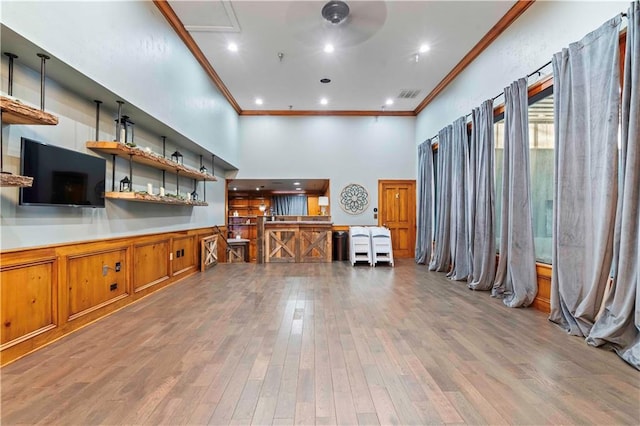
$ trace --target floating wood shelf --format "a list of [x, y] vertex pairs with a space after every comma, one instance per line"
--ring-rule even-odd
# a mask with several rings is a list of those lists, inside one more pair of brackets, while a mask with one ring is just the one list
[[2, 122], [9, 124], [45, 125], [58, 125], [58, 117], [46, 112], [22, 103], [18, 101], [4, 96], [0, 96], [0, 106], [2, 113]]
[[134, 147], [130, 147], [115, 141], [88, 141], [86, 144], [87, 148], [101, 152], [116, 155], [126, 159], [130, 158], [135, 162], [159, 169], [169, 171], [173, 173], [177, 173], [181, 176], [192, 178], [197, 180], [212, 181], [217, 181], [216, 177], [176, 163], [170, 160]]
[[162, 197], [145, 193], [127, 192], [105, 192], [105, 198], [112, 199], [117, 199], [129, 201], [162, 204], [192, 206], [208, 206], [208, 203], [201, 201], [190, 201], [173, 197], [166, 196]]
[[32, 177], [10, 174], [1, 173], [0, 176], [0, 187], [31, 187], [33, 183], [33, 179]]

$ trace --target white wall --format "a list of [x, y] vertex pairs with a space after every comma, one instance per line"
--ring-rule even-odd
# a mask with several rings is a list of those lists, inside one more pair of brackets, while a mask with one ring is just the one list
[[[416, 179], [415, 117], [298, 117], [240, 116], [240, 158], [238, 178], [294, 179], [299, 178], [330, 178], [330, 203], [333, 223], [343, 225], [376, 225], [378, 220], [373, 217], [373, 208], [378, 206], [378, 179]], [[356, 183], [364, 186], [370, 195], [369, 208], [361, 215], [349, 215], [340, 208], [338, 202], [340, 191], [348, 183]]]
[[[237, 162], [237, 115], [206, 77], [198, 64], [150, 2], [103, 3], [79, 2], [57, 3], [2, 2], [2, 21], [32, 41], [91, 77], [115, 93], [122, 93], [123, 97], [216, 154], [226, 152], [225, 160]], [[7, 249], [199, 228], [225, 223], [225, 192], [224, 177], [218, 176], [219, 181], [206, 183], [207, 207], [189, 207], [106, 200], [106, 208], [83, 208], [18, 206], [18, 188], [0, 188], [0, 249]], [[50, 144], [105, 158], [107, 191], [111, 188], [111, 158], [85, 149], [85, 141], [95, 139], [95, 105], [92, 100], [73, 93], [48, 78], [46, 85], [46, 110], [59, 117], [58, 126], [2, 125], [5, 171], [20, 173], [20, 138], [24, 136]], [[32, 105], [40, 105], [40, 73], [20, 65], [19, 59], [15, 64], [13, 95]], [[168, 49], [152, 58], [151, 51], [129, 51], [131, 62], [124, 64], [116, 60], [114, 51], [128, 43], [137, 46], [145, 41], [158, 40]], [[134, 190], [144, 190], [148, 182], [157, 190], [161, 183], [161, 171], [143, 165], [133, 164]], [[150, 146], [157, 154], [161, 152], [160, 134], [136, 126], [135, 135], [138, 146]], [[113, 140], [114, 125], [112, 114], [104, 113], [101, 117], [101, 140]], [[119, 158], [116, 162], [116, 182], [128, 174], [128, 163]], [[186, 166], [199, 168], [199, 157], [181, 148]], [[7, 90], [7, 58], [2, 54], [1, 85], [3, 93]], [[175, 174], [166, 173], [167, 192], [176, 192]], [[180, 179], [181, 192], [193, 190], [193, 180]], [[199, 182], [197, 191], [202, 198], [204, 184]], [[88, 13], [98, 13], [101, 19]], [[120, 19], [115, 19], [116, 8]]]
[[2, 1], [1, 18], [3, 24], [119, 96], [128, 103], [136, 106], [231, 164], [237, 164], [237, 114], [211, 81], [191, 53], [151, 1]]
[[[451, 123], [457, 118], [468, 113], [487, 99], [494, 97], [513, 81], [525, 76], [549, 61], [554, 53], [583, 37], [617, 14], [628, 9], [629, 1], [537, 1], [472, 63], [431, 103], [420, 113], [417, 120], [416, 145], [435, 135], [442, 128]], [[543, 70], [543, 74], [551, 74], [551, 66]], [[502, 97], [495, 102], [502, 103]], [[536, 80], [532, 77], [530, 84]]]

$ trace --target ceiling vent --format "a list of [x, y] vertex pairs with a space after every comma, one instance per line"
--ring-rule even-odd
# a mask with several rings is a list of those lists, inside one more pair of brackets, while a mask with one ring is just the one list
[[404, 89], [399, 93], [398, 98], [403, 99], [412, 99], [416, 98], [420, 91], [419, 89]]
[[330, 1], [324, 5], [321, 12], [324, 19], [334, 24], [338, 24], [342, 22], [346, 19], [349, 14], [349, 7], [345, 2], [341, 1]]

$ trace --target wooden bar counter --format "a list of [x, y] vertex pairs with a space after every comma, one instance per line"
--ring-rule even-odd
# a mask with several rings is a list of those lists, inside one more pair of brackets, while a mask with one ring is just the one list
[[257, 243], [258, 251], [258, 263], [296, 263], [319, 262], [332, 262], [332, 224], [330, 216], [276, 216], [273, 221], [271, 217], [258, 217], [258, 239]]

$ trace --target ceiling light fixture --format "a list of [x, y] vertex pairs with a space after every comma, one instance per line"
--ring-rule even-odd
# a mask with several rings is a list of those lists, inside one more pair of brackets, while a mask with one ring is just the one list
[[331, 44], [326, 44], [324, 47], [324, 52], [327, 53], [333, 53], [334, 51], [335, 50], [333, 45]]
[[238, 45], [235, 43], [231, 42], [227, 45], [227, 49], [232, 52], [237, 52], [238, 50]]
[[300, 182], [294, 182], [293, 186], [294, 185], [295, 186], [299, 186], [300, 184]]
[[297, 187], [296, 189], [297, 191], [301, 191], [303, 189], [301, 187]]
[[264, 104], [263, 103], [263, 102], [262, 98], [256, 98], [255, 100], [255, 104], [260, 105]]
[[385, 105], [393, 105], [394, 101], [392, 100], [394, 99], [388, 98], [385, 103], [387, 104]]
[[339, 24], [345, 20], [349, 14], [349, 7], [345, 2], [332, 0], [325, 4], [322, 9], [321, 13], [323, 18], [333, 24]]
[[430, 50], [430, 46], [426, 44], [422, 44], [419, 49], [419, 52], [422, 53], [428, 52]]
[[321, 83], [326, 84], [331, 82], [332, 81], [328, 78], [322, 78], [320, 81]]
[[326, 98], [322, 98], [320, 101], [320, 102], [322, 105], [326, 105], [328, 104], [328, 100]]

